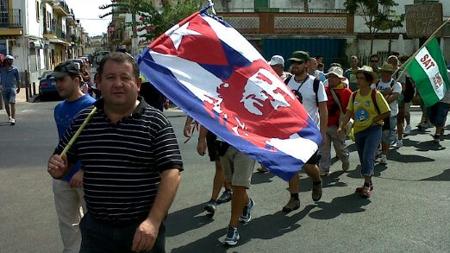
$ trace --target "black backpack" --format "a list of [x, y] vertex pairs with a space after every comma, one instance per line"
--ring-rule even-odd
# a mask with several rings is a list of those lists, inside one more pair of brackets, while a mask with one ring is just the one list
[[[318, 92], [320, 81], [318, 78], [315, 78], [313, 84], [313, 90], [315, 94], [316, 98], [316, 103], [318, 106], [319, 102], [318, 97]], [[289, 77], [285, 79], [284, 83], [287, 85], [288, 85], [289, 81], [292, 79], [293, 75], [290, 75]]]

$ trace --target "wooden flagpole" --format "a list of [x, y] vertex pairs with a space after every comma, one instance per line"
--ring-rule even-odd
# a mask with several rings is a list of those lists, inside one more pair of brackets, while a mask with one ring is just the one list
[[69, 142], [65, 147], [63, 151], [61, 152], [60, 156], [62, 156], [66, 155], [66, 154], [71, 147], [79, 136], [80, 134], [87, 124], [91, 119], [95, 113], [97, 109], [98, 108], [94, 106], [94, 107], [90, 113], [88, 115], [82, 124], [78, 129], [74, 135], [72, 137]]
[[407, 68], [411, 63], [412, 61], [421, 50], [432, 40], [435, 36], [446, 24], [450, 22], [450, 18], [449, 18], [438, 27], [415, 53], [410, 57], [408, 59], [403, 65], [394, 72], [392, 76], [394, 76], [401, 68], [402, 70], [398, 76], [395, 81], [398, 82], [398, 81], [405, 73]]

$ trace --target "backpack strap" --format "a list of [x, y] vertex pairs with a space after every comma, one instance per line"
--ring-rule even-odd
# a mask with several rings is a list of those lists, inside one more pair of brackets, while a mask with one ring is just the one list
[[391, 88], [394, 86], [395, 82], [394, 78], [393, 80], [392, 78], [390, 85]]
[[316, 99], [316, 103], [318, 106], [319, 102], [318, 97], [318, 92], [320, 81], [318, 78], [315, 78], [313, 84], [313, 89], [315, 93]]
[[378, 105], [377, 102], [376, 95], [377, 97], [377, 92], [376, 90], [372, 90], [371, 93], [371, 98], [375, 108], [378, 114], [380, 114], [380, 110]]
[[284, 81], [284, 82], [287, 86], [288, 84], [292, 78], [293, 76], [294, 75], [289, 75]]

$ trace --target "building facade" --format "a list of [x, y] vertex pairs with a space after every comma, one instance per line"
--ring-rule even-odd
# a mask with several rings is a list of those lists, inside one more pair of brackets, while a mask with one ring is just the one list
[[18, 68], [21, 74], [22, 84], [38, 83], [38, 78], [45, 70], [52, 69], [60, 62], [83, 55], [83, 31], [81, 25], [67, 5], [64, 1], [52, 0], [0, 0], [0, 54], [4, 55], [9, 54], [15, 57], [15, 64]]

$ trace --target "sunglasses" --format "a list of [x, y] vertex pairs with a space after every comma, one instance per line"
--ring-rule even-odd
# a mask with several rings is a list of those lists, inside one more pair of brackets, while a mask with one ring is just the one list
[[371, 60], [371, 62], [375, 63], [379, 62], [379, 60]]

